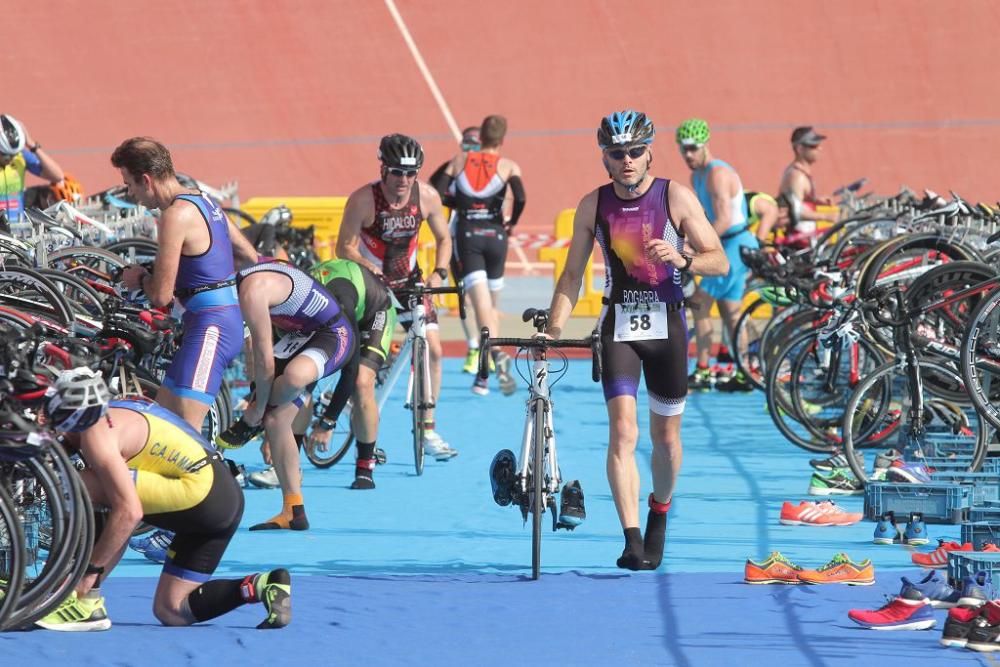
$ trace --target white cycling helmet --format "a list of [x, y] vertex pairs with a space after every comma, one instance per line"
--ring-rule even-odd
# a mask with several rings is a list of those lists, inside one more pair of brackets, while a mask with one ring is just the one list
[[25, 134], [22, 125], [12, 116], [5, 114], [0, 114], [0, 153], [9, 156], [16, 155], [25, 149]]
[[106, 412], [110, 397], [110, 393], [103, 377], [97, 372], [85, 367], [62, 371], [47, 394], [46, 412], [53, 427], [59, 431], [76, 432], [85, 430], [97, 422]]

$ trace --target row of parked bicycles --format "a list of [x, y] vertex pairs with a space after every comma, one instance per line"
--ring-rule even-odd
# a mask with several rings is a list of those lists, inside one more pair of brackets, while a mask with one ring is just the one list
[[[761, 295], [742, 312], [734, 337], [737, 365], [757, 388], [767, 393], [767, 407], [777, 428], [792, 443], [812, 452], [842, 451], [855, 477], [863, 483], [873, 476], [874, 451], [890, 448], [903, 453], [908, 460], [950, 458], [972, 473], [980, 469], [987, 455], [1000, 455], [1000, 320], [1000, 242], [1000, 212], [990, 205], [969, 203], [954, 194], [949, 202], [931, 192], [920, 198], [905, 189], [893, 198], [866, 198], [804, 248], [768, 247], [743, 254], [755, 275], [754, 289]], [[768, 307], [773, 312], [769, 318], [758, 317]]]

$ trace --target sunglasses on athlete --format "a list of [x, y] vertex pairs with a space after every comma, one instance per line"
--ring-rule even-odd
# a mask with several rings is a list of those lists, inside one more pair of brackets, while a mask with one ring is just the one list
[[679, 149], [682, 154], [685, 154], [691, 152], [696, 152], [702, 148], [704, 144], [680, 144]]
[[643, 156], [647, 150], [647, 146], [641, 145], [626, 149], [611, 149], [606, 151], [607, 156], [614, 160], [619, 161], [623, 160], [627, 154], [632, 159], [637, 159]]
[[388, 173], [394, 176], [399, 177], [415, 177], [419, 171], [411, 169], [407, 170], [397, 168], [388, 168]]

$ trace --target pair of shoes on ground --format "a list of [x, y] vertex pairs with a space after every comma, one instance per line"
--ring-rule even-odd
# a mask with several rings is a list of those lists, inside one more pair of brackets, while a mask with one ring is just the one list
[[[500, 506], [508, 506], [513, 502], [517, 493], [517, 471], [516, 458], [513, 452], [507, 448], [498, 452], [491, 463], [489, 474], [494, 501]], [[586, 517], [584, 495], [579, 480], [573, 480], [565, 483], [560, 493], [560, 509], [557, 526], [571, 530], [583, 523]]]
[[834, 526], [847, 526], [857, 524], [863, 517], [862, 513], [847, 512], [832, 501], [826, 500], [824, 501], [802, 501], [796, 505], [788, 501], [783, 503], [778, 522], [785, 525]]
[[971, 542], [962, 543], [939, 539], [938, 547], [930, 552], [914, 552], [911, 556], [912, 562], [919, 566], [930, 569], [945, 569], [948, 565], [948, 554], [952, 552], [971, 552], [976, 551], [986, 553], [1000, 553], [1000, 547], [990, 543], [984, 544], [977, 550]]
[[[901, 578], [902, 586], [898, 595], [889, 598], [886, 604], [875, 610], [852, 609], [848, 613], [849, 618], [864, 627], [875, 630], [923, 630], [932, 628], [937, 624], [932, 609], [941, 608], [957, 610], [954, 614], [950, 613], [940, 642], [946, 646], [966, 645], [967, 636], [972, 628], [972, 620], [980, 615], [980, 609], [989, 603], [994, 594], [990, 573], [981, 571], [964, 579], [958, 589], [953, 588], [936, 572], [930, 572], [921, 580], [914, 582], [905, 577]], [[1000, 623], [1000, 615], [995, 615], [995, 623]]]
[[779, 552], [772, 552], [767, 558], [759, 562], [748, 559], [745, 566], [744, 581], [749, 584], [825, 584], [870, 585], [874, 584], [874, 567], [869, 559], [854, 563], [846, 553], [837, 553], [827, 564], [815, 569], [805, 569], [791, 562]]
[[940, 644], [946, 647], [965, 648], [980, 652], [991, 652], [1000, 651], [1000, 601], [990, 600], [981, 605], [958, 605], [950, 609], [946, 618]]
[[894, 511], [886, 511], [879, 519], [876, 525], [873, 538], [873, 543], [886, 545], [895, 544], [918, 546], [927, 544], [929, 540], [922, 513], [918, 512], [911, 512], [905, 528], [901, 528], [896, 522]]

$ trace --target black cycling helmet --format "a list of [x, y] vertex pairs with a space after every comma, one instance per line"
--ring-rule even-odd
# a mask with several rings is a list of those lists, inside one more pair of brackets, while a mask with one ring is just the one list
[[424, 161], [424, 155], [421, 145], [413, 138], [400, 134], [392, 134], [383, 137], [380, 142], [378, 156], [381, 162], [388, 168], [415, 169], [420, 169]]

